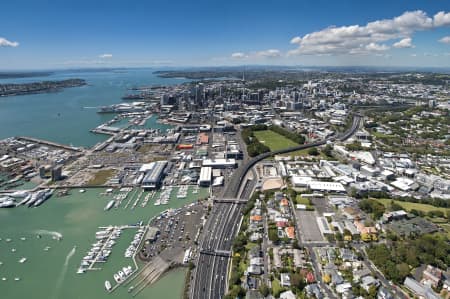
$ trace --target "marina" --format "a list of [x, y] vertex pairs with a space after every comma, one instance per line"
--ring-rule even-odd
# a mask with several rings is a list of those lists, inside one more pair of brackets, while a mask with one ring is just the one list
[[[100, 298], [125, 298], [132, 295], [128, 292], [129, 285], [117, 285], [114, 279], [114, 274], [124, 267], [132, 266], [133, 271], [145, 265], [139, 261], [130, 263], [130, 259], [123, 255], [135, 239], [136, 234], [141, 227], [133, 226], [143, 220], [158, 216], [162, 212], [170, 208], [178, 208], [195, 200], [201, 196], [205, 196], [207, 189], [200, 188], [198, 195], [189, 191], [186, 199], [176, 199], [177, 188], [175, 188], [167, 205], [155, 206], [151, 203], [160, 196], [161, 191], [146, 192], [142, 195], [141, 202], [149, 194], [153, 194], [154, 198], [149, 200], [146, 206], [137, 205], [135, 210], [112, 208], [105, 213], [104, 208], [109, 201], [123, 191], [117, 190], [108, 195], [105, 188], [90, 188], [80, 192], [74, 189], [69, 195], [47, 201], [44, 209], [29, 209], [24, 206], [20, 206], [14, 209], [0, 209], [0, 224], [3, 228], [0, 237], [0, 251], [1, 271], [0, 277], [5, 278], [0, 281], [2, 292], [9, 298], [17, 299], [32, 296], [39, 299], [56, 298], [78, 298], [76, 290], [83, 289], [91, 297]], [[122, 228], [120, 236], [115, 239], [116, 244], [111, 247], [112, 251], [106, 262], [96, 262], [92, 268], [101, 268], [101, 270], [86, 271], [83, 275], [77, 274], [81, 262], [97, 241], [96, 231], [106, 230], [109, 226]], [[139, 292], [136, 298], [180, 298], [183, 287], [185, 270], [176, 270], [170, 272], [153, 284]], [[135, 200], [141, 190], [133, 187], [127, 199]], [[105, 291], [105, 280], [111, 283], [112, 293]], [[28, 288], [17, 288], [17, 283], [27, 282]], [[46, 268], [46, 276], [42, 275], [42, 267]], [[28, 260], [18, 263], [23, 256]], [[109, 249], [100, 247], [99, 252]]]

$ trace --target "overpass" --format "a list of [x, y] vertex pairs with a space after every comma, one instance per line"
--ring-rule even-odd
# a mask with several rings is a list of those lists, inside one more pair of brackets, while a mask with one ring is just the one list
[[[253, 158], [236, 170], [233, 176], [227, 186], [222, 200], [229, 201], [228, 203], [217, 201], [212, 210], [204, 229], [204, 234], [199, 246], [201, 249], [198, 256], [192, 279], [190, 294], [190, 299], [209, 299], [222, 298], [228, 290], [227, 272], [230, 258], [233, 239], [239, 230], [239, 224], [242, 218], [242, 205], [235, 204], [236, 198], [239, 202], [248, 200], [249, 195], [255, 182], [254, 180], [245, 180], [248, 171], [252, 170], [254, 165], [260, 161], [273, 155], [286, 153], [318, 146], [337, 140], [344, 141], [354, 134], [360, 125], [361, 118], [359, 115], [355, 115], [350, 129], [346, 131], [343, 135], [312, 143], [300, 145], [281, 150], [265, 153], [257, 156]], [[241, 192], [241, 185], [244, 184]]]
[[212, 201], [215, 203], [228, 203], [243, 204], [247, 203], [247, 199], [231, 198], [216, 198]]
[[235, 172], [229, 183], [227, 188], [224, 192], [223, 197], [226, 198], [233, 198], [237, 197], [242, 183], [248, 171], [257, 163], [265, 159], [274, 155], [283, 154], [319, 146], [324, 145], [328, 142], [333, 142], [337, 140], [344, 141], [351, 137], [356, 131], [359, 128], [361, 120], [361, 116], [355, 115], [353, 118], [353, 122], [351, 128], [342, 135], [338, 137], [334, 136], [324, 140], [318, 141], [312, 143], [304, 144], [279, 150], [275, 151], [271, 151], [266, 153], [261, 154], [251, 159], [237, 170]]

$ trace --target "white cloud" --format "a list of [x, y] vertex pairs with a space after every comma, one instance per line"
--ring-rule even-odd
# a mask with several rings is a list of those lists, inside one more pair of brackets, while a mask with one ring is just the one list
[[279, 57], [281, 56], [281, 52], [279, 50], [275, 49], [267, 49], [269, 50], [260, 51], [255, 53], [254, 56], [258, 57], [269, 58], [274, 58]]
[[297, 36], [293, 38], [292, 38], [290, 42], [292, 44], [300, 44], [302, 40], [302, 38], [298, 36]]
[[243, 59], [247, 57], [248, 56], [244, 53], [240, 52], [234, 52], [236, 53], [232, 53], [231, 56], [234, 59]]
[[433, 17], [429, 17], [424, 11], [419, 10], [415, 11], [408, 11], [397, 17], [370, 22], [365, 25], [356, 25], [336, 27], [334, 26], [307, 34], [302, 37], [293, 37], [290, 42], [299, 45], [297, 49], [289, 51], [288, 55], [319, 55], [328, 54], [332, 55], [349, 54], [369, 54], [373, 52], [385, 51], [390, 48], [383, 43], [388, 41], [402, 39], [399, 43], [402, 45], [408, 45], [408, 39], [414, 32], [426, 30], [430, 30], [436, 27], [450, 25], [450, 13], [440, 12]]
[[366, 50], [371, 52], [374, 51], [374, 52], [381, 51], [385, 51], [389, 49], [389, 47], [388, 46], [375, 43], [371, 43], [365, 46], [365, 48]]
[[106, 53], [104, 54], [99, 55], [99, 58], [106, 59], [112, 58], [113, 55], [111, 54]]
[[412, 39], [408, 37], [408, 38], [401, 39], [401, 40], [393, 44], [393, 47], [396, 48], [413, 48], [414, 46], [412, 44]]
[[0, 47], [15, 47], [19, 46], [19, 43], [17, 42], [12, 42], [4, 38], [0, 37]]
[[245, 53], [243, 52], [236, 52], [231, 54], [231, 58], [236, 59], [266, 59], [277, 58], [282, 56], [282, 53], [277, 49], [267, 49], [269, 50], [265, 50], [254, 52]]
[[440, 39], [439, 38], [439, 42], [443, 43], [450, 44], [450, 36], [446, 36]]
[[434, 25], [435, 27], [448, 26], [450, 25], [450, 12], [446, 13], [442, 11], [434, 15]]

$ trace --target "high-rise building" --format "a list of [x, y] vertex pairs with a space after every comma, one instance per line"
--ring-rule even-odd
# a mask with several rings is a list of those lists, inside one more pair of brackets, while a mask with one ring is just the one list
[[62, 166], [60, 165], [53, 168], [52, 167], [51, 175], [52, 181], [58, 181], [62, 179]]

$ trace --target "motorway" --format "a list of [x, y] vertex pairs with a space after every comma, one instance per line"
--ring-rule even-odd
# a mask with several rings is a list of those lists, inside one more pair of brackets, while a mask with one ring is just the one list
[[[211, 299], [222, 298], [227, 290], [227, 272], [233, 240], [238, 231], [242, 216], [241, 212], [243, 204], [234, 203], [223, 203], [217, 202], [213, 207], [210, 215], [204, 229], [203, 237], [200, 243], [200, 251], [193, 274], [194, 277], [191, 285], [190, 298], [195, 299]], [[249, 160], [238, 169], [234, 173], [225, 190], [223, 198], [231, 198], [248, 199], [255, 186], [257, 176], [254, 173], [253, 180], [247, 179], [247, 175], [250, 170], [253, 171], [253, 166], [258, 162], [273, 155], [286, 153], [318, 146], [323, 145], [336, 139], [343, 141], [347, 139], [354, 134], [360, 125], [361, 117], [355, 114], [351, 128], [339, 137], [334, 137], [320, 141], [262, 154], [255, 157]], [[242, 187], [243, 181], [246, 184]]]
[[344, 141], [352, 136], [356, 131], [359, 127], [361, 123], [361, 116], [355, 115], [353, 118], [353, 122], [351, 128], [342, 135], [338, 137], [334, 136], [323, 140], [311, 143], [296, 146], [275, 151], [273, 151], [261, 154], [251, 159], [244, 164], [238, 169], [234, 173], [223, 195], [224, 198], [233, 198], [237, 197], [240, 189], [241, 184], [246, 176], [249, 170], [257, 163], [269, 157], [274, 155], [283, 154], [319, 146], [324, 145], [328, 142], [334, 142], [336, 139], [340, 141]]

